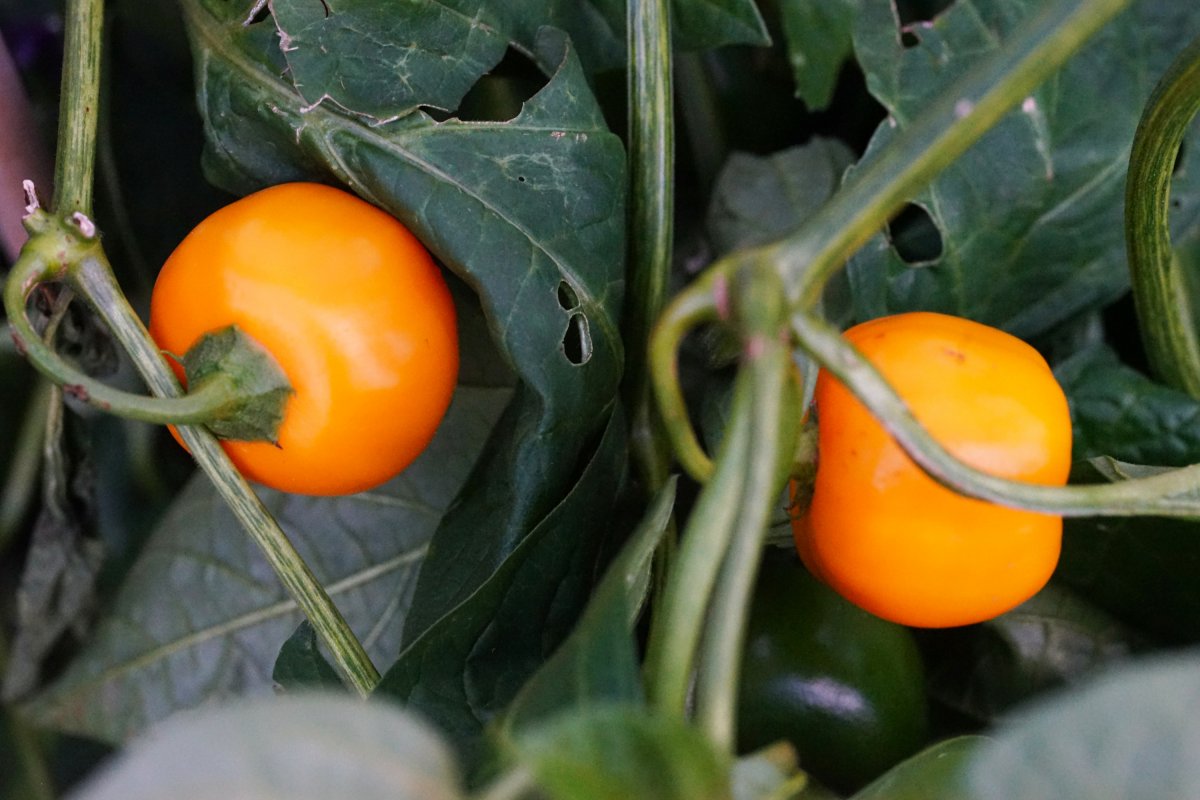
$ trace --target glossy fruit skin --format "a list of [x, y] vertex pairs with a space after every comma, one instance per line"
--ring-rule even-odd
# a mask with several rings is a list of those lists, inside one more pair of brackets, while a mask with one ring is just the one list
[[349, 494], [372, 488], [398, 474], [427, 446], [447, 409], [457, 380], [458, 350], [455, 309], [444, 278], [421, 243], [394, 217], [343, 191], [316, 183], [288, 183], [264, 189], [222, 208], [201, 222], [167, 259], [156, 282], [151, 300], [150, 333], [164, 351], [182, 356], [204, 333], [235, 324], [271, 353], [295, 389], [275, 443], [225, 440], [222, 445], [245, 477], [281, 491], [317, 495]]
[[923, 665], [911, 630], [860, 610], [809, 574], [791, 552], [767, 552], [759, 574], [748, 622], [739, 690], [738, 734], [740, 751], [746, 753], [780, 740], [790, 740], [799, 755], [800, 767], [828, 786], [844, 792], [854, 791], [921, 747], [927, 738], [928, 724]]
[[[1062, 518], [1006, 508], [955, 494], [927, 477], [840, 382], [824, 371], [818, 377], [815, 399], [818, 427], [818, 466], [811, 506], [793, 525], [797, 549], [811, 570], [849, 600], [880, 617], [912, 626], [945, 627], [969, 624], [996, 617], [1032, 596], [1047, 582], [1059, 558]], [[876, 319], [851, 328], [845, 335], [889, 380], [934, 438], [964, 462], [995, 475], [1037, 484], [1062, 485], [1067, 480], [1071, 459], [1071, 426], [1067, 400], [1044, 359], [1031, 346], [997, 329], [955, 317], [923, 311]]]

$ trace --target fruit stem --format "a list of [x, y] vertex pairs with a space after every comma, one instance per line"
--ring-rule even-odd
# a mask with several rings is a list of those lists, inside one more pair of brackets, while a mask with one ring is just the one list
[[[181, 397], [155, 398], [116, 389], [86, 375], [70, 364], [37, 333], [27, 313], [27, 299], [43, 281], [58, 279], [76, 288], [85, 280], [89, 283], [92, 305], [99, 310], [99, 304], [114, 302], [115, 287], [101, 277], [111, 273], [99, 244], [81, 243], [68, 231], [43, 230], [34, 234], [14, 266], [4, 290], [4, 304], [14, 343], [36, 368], [52, 382], [62, 387], [65, 394], [111, 414], [145, 422], [164, 424], [202, 424], [221, 417], [239, 400], [233, 380], [213, 378], [195, 391]], [[54, 251], [61, 259], [79, 259], [70, 267], [64, 262], [51, 267], [45, 251]]]

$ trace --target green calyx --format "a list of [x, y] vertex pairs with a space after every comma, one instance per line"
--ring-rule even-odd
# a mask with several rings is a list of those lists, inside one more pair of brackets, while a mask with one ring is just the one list
[[276, 443], [288, 399], [294, 392], [286, 376], [268, 351], [236, 326], [231, 326], [206, 334], [185, 354], [182, 360], [190, 392], [196, 392], [215, 384], [224, 385], [231, 399], [228, 406], [218, 415], [206, 422], [206, 427], [219, 438], [239, 440], [261, 440]]

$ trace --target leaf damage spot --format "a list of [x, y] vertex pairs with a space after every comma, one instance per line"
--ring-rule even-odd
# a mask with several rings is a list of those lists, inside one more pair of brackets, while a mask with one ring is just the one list
[[562, 349], [565, 356], [570, 363], [576, 366], [581, 366], [589, 361], [593, 352], [593, 345], [590, 335], [588, 319], [581, 311], [571, 314], [562, 342]]

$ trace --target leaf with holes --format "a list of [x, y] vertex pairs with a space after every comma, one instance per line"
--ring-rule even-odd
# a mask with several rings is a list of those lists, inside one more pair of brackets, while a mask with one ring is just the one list
[[[624, 244], [624, 157], [620, 140], [608, 130], [572, 48], [563, 34], [543, 28], [531, 52], [550, 79], [509, 122], [436, 121], [421, 109], [383, 125], [367, 119], [388, 116], [396, 109], [343, 113], [368, 95], [379, 59], [344, 60], [337, 68], [340, 83], [365, 87], [335, 102], [314, 102], [302, 93], [284, 58], [296, 59], [297, 33], [281, 43], [267, 20], [243, 28], [240, 17], [216, 0], [189, 0], [184, 7], [197, 58], [199, 93], [209, 139], [208, 162], [212, 176], [228, 188], [243, 191], [284, 180], [319, 177], [339, 180], [400, 218], [437, 257], [478, 293], [493, 338], [522, 386], [488, 444], [481, 463], [439, 531], [422, 572], [405, 636], [407, 643], [466, 598], [498, 568], [542, 518], [570, 491], [577, 461], [586, 457], [589, 440], [603, 430], [620, 380], [622, 349], [617, 322], [622, 296]], [[433, 95], [413, 97], [416, 105], [434, 103]], [[591, 521], [577, 535], [595, 536]], [[376, 34], [403, 41], [402, 31]], [[422, 14], [441, 13], [421, 2]], [[422, 28], [426, 37], [443, 28]], [[333, 2], [330, 19], [341, 13]]]
[[[300, 94], [311, 105], [327, 101], [377, 120], [398, 118], [422, 106], [453, 111], [473, 84], [499, 62], [510, 45], [526, 53], [537, 52], [540, 29], [549, 25], [567, 32], [578, 47], [583, 64], [591, 71], [619, 68], [625, 63], [625, 0], [556, 0], [546, 3], [512, 3], [505, 0], [451, 0], [382, 4], [375, 0], [274, 0], [269, 9], [281, 42], [281, 54]], [[753, 0], [675, 0], [672, 6], [676, 45], [696, 51], [731, 44], [767, 44], [769, 35]]]
[[[1142, 0], [1096, 35], [1058, 74], [1045, 83], [912, 201], [927, 213], [940, 235], [940, 251], [915, 263], [884, 237], [877, 237], [852, 260], [849, 270], [859, 319], [914, 309], [936, 310], [972, 318], [1026, 337], [1034, 336], [1079, 313], [1108, 303], [1128, 286], [1122, 222], [1124, 181], [1129, 149], [1142, 106], [1172, 58], [1200, 29], [1200, 19], [1190, 5], [1164, 0]], [[1004, 41], [1017, 24], [1042, 6], [1038, 0], [958, 1], [934, 20], [899, 29], [893, 3], [865, 3], [855, 23], [854, 44], [871, 92], [887, 109], [891, 117], [877, 129], [865, 159], [872, 159], [943, 88]], [[1200, 172], [1186, 161], [1174, 184], [1173, 226], [1178, 235], [1200, 224]]]
[[[25, 714], [38, 724], [106, 740], [120, 741], [174, 712], [233, 695], [270, 692], [275, 657], [302, 617], [254, 544], [204, 478], [196, 478], [177, 499], [157, 529], [92, 638], [59, 679], [24, 707]], [[445, 422], [427, 451], [401, 476], [375, 491], [342, 498], [315, 498], [262, 491], [265, 501], [378, 663], [388, 664], [398, 650], [402, 623], [429, 538], [471, 467], [510, 390], [460, 387]]]

